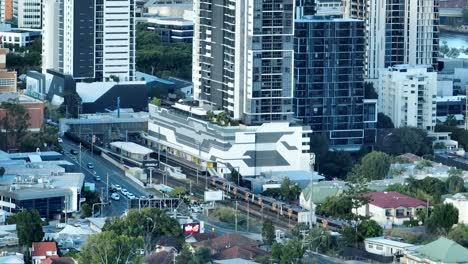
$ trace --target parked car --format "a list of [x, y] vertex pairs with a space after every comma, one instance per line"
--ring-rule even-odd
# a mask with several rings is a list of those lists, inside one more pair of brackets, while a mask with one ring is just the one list
[[120, 195], [118, 193], [114, 193], [111, 195], [111, 199], [112, 199], [116, 201], [120, 200]]
[[127, 190], [123, 188], [122, 190], [121, 188], [121, 194], [125, 196], [127, 196], [128, 192]]
[[87, 166], [89, 169], [94, 169], [95, 168], [94, 163], [93, 165], [90, 161], [89, 163], [88, 161]]
[[129, 192], [128, 192], [126, 196], [127, 196], [128, 199], [134, 199], [137, 197], [135, 195]]
[[101, 181], [101, 177], [99, 176], [95, 176], [95, 180], [97, 181]]
[[59, 138], [57, 139], [58, 143], [63, 143], [63, 139], [61, 138]]
[[119, 191], [123, 190], [122, 189], [120, 185], [116, 184], [117, 185], [114, 185], [116, 190]]
[[76, 150], [72, 149], [71, 148], [70, 153], [74, 155], [78, 155], [80, 153]]

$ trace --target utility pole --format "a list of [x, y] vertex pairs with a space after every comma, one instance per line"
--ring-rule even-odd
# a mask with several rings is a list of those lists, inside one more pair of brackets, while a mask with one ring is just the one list
[[249, 224], [250, 212], [249, 199], [247, 199], [247, 232], [249, 232]]
[[152, 177], [153, 167], [150, 167], [148, 168], [150, 172], [150, 179], [149, 184], [151, 188], [152, 185]]
[[189, 183], [189, 192], [191, 195], [192, 191], [192, 180], [190, 180]]
[[311, 231], [313, 229], [313, 225], [315, 222], [315, 210], [313, 200], [313, 180], [314, 170], [315, 158], [315, 154], [311, 153], [310, 155], [309, 166], [311, 174], [310, 185], [310, 192], [309, 200], [310, 212], [309, 227]]
[[104, 191], [102, 187], [101, 190], [101, 215], [99, 216], [103, 217], [104, 213], [103, 207], [104, 203], [103, 201], [104, 199], [104, 195], [103, 191]]
[[81, 171], [82, 161], [82, 146], [80, 141], [79, 148], [79, 165]]
[[237, 214], [238, 202], [236, 199], [235, 204], [235, 232], [239, 231], [238, 230], [238, 221]]
[[106, 179], [107, 195], [106, 195], [107, 197], [106, 202], [109, 202], [109, 173], [107, 173]]

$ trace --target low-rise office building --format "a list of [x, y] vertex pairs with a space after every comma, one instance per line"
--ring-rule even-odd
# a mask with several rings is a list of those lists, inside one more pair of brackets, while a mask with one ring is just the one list
[[1, 38], [2, 36], [3, 44], [9, 44], [18, 47], [25, 47], [31, 45], [37, 38], [41, 37], [41, 31], [37, 30], [36, 30], [11, 29], [13, 30], [1, 32], [0, 33]]
[[134, 112], [130, 109], [121, 109], [120, 114], [116, 111], [106, 113], [82, 114], [77, 118], [63, 118], [59, 120], [59, 134], [62, 135], [67, 132], [69, 132], [75, 135], [87, 136], [94, 135], [99, 141], [106, 142], [117, 140], [139, 134], [142, 131], [147, 131], [148, 119], [148, 112]]
[[220, 176], [233, 170], [239, 171], [242, 176], [257, 176], [263, 173], [289, 171], [305, 171], [310, 169], [309, 164], [311, 156], [309, 143], [311, 131], [309, 127], [295, 126], [288, 122], [266, 123], [258, 126], [232, 125], [220, 125], [208, 120], [208, 111], [201, 108], [186, 105], [176, 104], [171, 108], [163, 108], [150, 103], [149, 108], [148, 134], [143, 132], [142, 136], [147, 145], [156, 152], [175, 157], [201, 169]]
[[15, 71], [8, 71], [6, 68], [6, 55], [8, 50], [6, 49], [0, 49], [0, 93], [9, 92], [16, 92], [17, 90], [17, 72]]
[[36, 209], [42, 217], [50, 219], [62, 214], [63, 213], [72, 213], [80, 210], [81, 191], [84, 183], [84, 175], [81, 173], [67, 173], [57, 176], [42, 177], [28, 176], [15, 176], [10, 183], [0, 186], [0, 208], [8, 212], [13, 213], [23, 209]]
[[182, 42], [187, 43], [191, 43], [193, 39], [194, 27], [194, 22], [183, 18], [175, 17], [176, 18], [170, 17], [163, 17], [159, 18], [147, 18], [147, 29], [151, 30], [157, 33], [161, 39], [162, 43], [178, 43]]

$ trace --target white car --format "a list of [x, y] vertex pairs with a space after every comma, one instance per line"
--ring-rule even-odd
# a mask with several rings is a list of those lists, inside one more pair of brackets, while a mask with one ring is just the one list
[[120, 200], [120, 195], [116, 193], [114, 193], [111, 195], [111, 199], [115, 200], [116, 201]]
[[122, 195], [127, 196], [128, 192], [126, 189], [122, 189], [120, 190], [122, 194]]
[[63, 143], [63, 139], [61, 138], [59, 138], [57, 139], [58, 143]]
[[119, 185], [117, 183], [114, 187], [117, 191], [121, 191], [122, 189], [123, 188]]
[[126, 196], [127, 196], [128, 199], [134, 199], [137, 197], [135, 195], [129, 192], [128, 192]]

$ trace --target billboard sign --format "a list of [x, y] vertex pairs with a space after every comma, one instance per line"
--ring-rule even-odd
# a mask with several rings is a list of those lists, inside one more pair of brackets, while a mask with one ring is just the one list
[[223, 200], [223, 191], [205, 191], [204, 194], [204, 200], [205, 202], [210, 201], [219, 201]]
[[185, 235], [190, 235], [200, 233], [201, 230], [200, 223], [196, 222], [193, 223], [183, 224], [183, 230]]
[[158, 161], [154, 160], [147, 160], [143, 161], [143, 167], [146, 168], [158, 168], [159, 166]]

